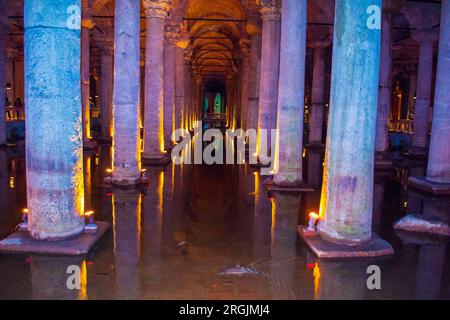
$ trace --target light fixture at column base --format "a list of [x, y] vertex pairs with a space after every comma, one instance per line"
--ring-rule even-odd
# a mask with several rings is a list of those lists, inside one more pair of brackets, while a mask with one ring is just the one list
[[298, 226], [298, 234], [310, 249], [318, 258], [331, 259], [362, 258], [369, 258], [393, 255], [394, 251], [391, 245], [374, 233], [371, 240], [366, 244], [358, 246], [348, 246], [331, 243], [322, 239], [319, 234], [313, 235], [310, 232], [304, 231], [308, 228], [305, 226]]
[[315, 191], [315, 188], [311, 186], [304, 184], [302, 184], [298, 186], [281, 186], [274, 184], [273, 180], [272, 178], [268, 178], [264, 180], [263, 184], [268, 192], [279, 192], [292, 193], [311, 192]]
[[171, 155], [169, 152], [158, 158], [142, 158], [142, 163], [144, 166], [157, 167], [165, 167], [171, 163], [172, 162]]
[[427, 216], [423, 214], [409, 214], [394, 223], [394, 229], [399, 230], [416, 233], [422, 233], [431, 234], [450, 237], [450, 226], [439, 219]]
[[424, 177], [409, 177], [408, 182], [408, 186], [430, 194], [441, 196], [450, 196], [450, 183], [441, 183], [433, 182], [428, 180]]
[[59, 241], [48, 241], [36, 240], [32, 238], [26, 232], [15, 232], [0, 242], [0, 253], [30, 254], [53, 255], [59, 255], [78, 256], [87, 254], [95, 245], [110, 227], [109, 222], [97, 221], [98, 229], [96, 233], [83, 233], [76, 237]]

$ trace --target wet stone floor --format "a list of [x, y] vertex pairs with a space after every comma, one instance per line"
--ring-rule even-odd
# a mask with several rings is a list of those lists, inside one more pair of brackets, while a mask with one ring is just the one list
[[[448, 220], [450, 201], [427, 198], [404, 188], [408, 174], [420, 175], [424, 166], [407, 163], [387, 175], [377, 176], [374, 187], [373, 229], [394, 246], [395, 255], [385, 259], [338, 261], [316, 260], [296, 234], [297, 223], [305, 224], [307, 213], [318, 210], [323, 156], [312, 152], [307, 154], [305, 160], [305, 180], [318, 187], [316, 191], [296, 195], [268, 194], [262, 184], [265, 178], [244, 165], [205, 166], [201, 165], [168, 166], [165, 170], [158, 168], [147, 168], [151, 181], [149, 187], [143, 190], [111, 190], [101, 185], [110, 163], [110, 148], [103, 147], [97, 153], [85, 153], [85, 171], [86, 209], [94, 209], [96, 219], [111, 222], [112, 228], [87, 257], [58, 257], [0, 254], [0, 299], [450, 299], [450, 279], [449, 275], [450, 253], [446, 242], [420, 238], [401, 238], [392, 230], [392, 223], [408, 212], [430, 212], [441, 216]], [[11, 233], [19, 222], [21, 209], [26, 207], [26, 186], [24, 153], [19, 149], [0, 150], [0, 239]], [[69, 290], [67, 286], [67, 267], [75, 264], [81, 269], [81, 290]], [[381, 268], [381, 290], [367, 289], [367, 267], [374, 264]]]

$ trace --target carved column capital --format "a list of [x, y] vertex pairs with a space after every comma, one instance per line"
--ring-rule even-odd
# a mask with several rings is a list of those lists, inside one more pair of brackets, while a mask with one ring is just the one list
[[251, 41], [252, 40], [243, 38], [239, 42], [241, 52], [243, 57], [248, 57], [250, 56], [251, 48]]
[[181, 29], [180, 25], [172, 21], [171, 21], [165, 25], [165, 31], [164, 36], [167, 43], [172, 45], [176, 45], [182, 35], [180, 35]]
[[144, 0], [143, 5], [147, 18], [155, 18], [166, 19], [170, 10], [172, 4], [172, 0]]
[[257, 2], [259, 2], [261, 18], [263, 22], [272, 21], [280, 21], [281, 17], [281, 13], [280, 6], [278, 2], [279, 1], [271, 0], [257, 0]]

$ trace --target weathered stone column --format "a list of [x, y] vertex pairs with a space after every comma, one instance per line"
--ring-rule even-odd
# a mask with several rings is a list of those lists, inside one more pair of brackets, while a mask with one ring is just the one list
[[6, 144], [6, 128], [5, 93], [4, 89], [5, 85], [5, 39], [8, 31], [7, 22], [8, 22], [7, 17], [1, 15], [0, 18], [0, 86], [1, 84], [0, 93], [0, 145]]
[[325, 101], [325, 49], [330, 45], [330, 41], [320, 40], [315, 40], [310, 43], [310, 45], [314, 50], [313, 80], [312, 87], [312, 96], [311, 111], [309, 121], [309, 144], [314, 145], [322, 145], [323, 117]]
[[184, 106], [185, 97], [185, 93], [184, 84], [185, 74], [187, 67], [185, 63], [184, 53], [184, 49], [178, 46], [177, 45], [175, 55], [175, 101], [174, 122], [175, 129], [181, 128], [182, 114], [182, 110]]
[[74, 0], [37, 0], [25, 2], [24, 12], [25, 32], [25, 85], [27, 109], [26, 116], [27, 127], [26, 146], [27, 198], [29, 213], [29, 233], [31, 237], [41, 240], [57, 240], [78, 235], [84, 231], [84, 200], [83, 161], [80, 66], [80, 37], [81, 29], [80, 20], [68, 19], [67, 10], [70, 6], [75, 6], [81, 11]]
[[14, 93], [14, 61], [19, 51], [13, 48], [6, 48], [5, 53], [5, 68], [4, 81], [5, 85], [10, 84], [11, 86], [9, 90], [6, 90], [6, 97], [7, 97], [10, 104], [14, 104], [15, 100]]
[[249, 85], [248, 110], [248, 117], [247, 124], [248, 128], [254, 129], [256, 130], [258, 126], [259, 110], [259, 94], [260, 82], [261, 60], [261, 34], [257, 33], [251, 36], [251, 42], [252, 40], [250, 55], [250, 61], [251, 65], [250, 70], [251, 77]]
[[277, 166], [278, 170], [274, 177], [273, 182], [278, 185], [288, 187], [299, 186], [302, 182], [303, 117], [304, 111], [305, 62], [306, 56], [307, 0], [284, 0], [282, 8], [281, 33], [280, 72], [278, 95], [277, 129], [279, 130], [278, 140], [276, 145], [278, 162]]
[[[259, 101], [258, 132], [258, 146], [261, 139], [261, 130], [265, 129], [268, 130], [267, 149], [270, 154], [271, 139], [270, 130], [276, 128], [277, 102], [278, 94], [279, 67], [280, 57], [280, 9], [275, 1], [269, 0], [261, 3], [262, 6], [260, 10], [262, 21], [262, 46], [261, 71]], [[267, 156], [259, 153], [259, 156]], [[258, 148], [258, 153], [262, 149]]]
[[112, 135], [112, 112], [113, 78], [113, 61], [114, 47], [113, 40], [107, 37], [104, 37], [97, 40], [97, 42], [101, 48], [101, 86], [100, 99], [101, 107], [100, 105], [101, 119], [101, 134], [102, 138], [107, 140], [111, 139]]
[[140, 174], [139, 117], [140, 85], [140, 1], [116, 0], [115, 5], [115, 50], [113, 112], [113, 168], [112, 181], [114, 184], [127, 185], [139, 184]]
[[171, 21], [166, 25], [165, 30], [164, 55], [164, 143], [165, 149], [170, 149], [172, 145], [171, 135], [174, 128], [175, 95], [175, 81], [176, 63], [176, 46], [179, 36], [179, 27]]
[[251, 39], [241, 39], [240, 44], [241, 53], [243, 58], [242, 61], [242, 71], [241, 86], [242, 90], [241, 97], [241, 122], [239, 128], [244, 130], [248, 129], [248, 125], [249, 99], [250, 80], [252, 76], [251, 71], [251, 62], [250, 58], [251, 48]]
[[144, 119], [144, 148], [143, 159], [159, 159], [163, 157], [165, 148], [164, 143], [164, 66], [164, 25], [170, 9], [171, 0], [144, 0], [143, 3], [146, 14], [146, 35], [146, 54], [145, 77], [145, 96]]
[[374, 167], [374, 158], [368, 155], [374, 154], [375, 144], [376, 120], [380, 50], [380, 30], [368, 28], [369, 16], [366, 12], [370, 6], [375, 5], [381, 8], [381, 0], [363, 0], [359, 1], [339, 0], [336, 4], [336, 15], [334, 29], [330, 111], [330, 118], [327, 138], [325, 164], [321, 201], [319, 231], [322, 238], [328, 241], [348, 245], [356, 245], [365, 243], [371, 240], [372, 234], [371, 224], [372, 218]]
[[433, 71], [433, 57], [434, 43], [437, 38], [436, 32], [421, 30], [414, 33], [413, 38], [420, 44], [419, 55], [419, 61], [416, 92], [417, 96], [415, 104], [414, 123], [414, 131], [412, 139], [412, 144], [410, 148], [409, 153], [413, 155], [424, 156], [427, 152], [428, 145], [429, 119], [429, 114], [431, 102], [432, 83]]
[[84, 147], [94, 147], [90, 140], [91, 140], [91, 132], [90, 109], [90, 31], [95, 25], [92, 18], [89, 14], [87, 6], [87, 1], [83, 0], [82, 17], [81, 44], [81, 77], [82, 99], [82, 103], [83, 109], [82, 113], [83, 123], [83, 139]]
[[431, 139], [426, 179], [433, 182], [450, 184], [450, 150], [449, 146], [450, 136], [450, 92], [449, 88], [450, 78], [450, 0], [443, 0], [441, 6], [441, 19], [440, 32], [439, 49], [436, 82], [433, 116]]

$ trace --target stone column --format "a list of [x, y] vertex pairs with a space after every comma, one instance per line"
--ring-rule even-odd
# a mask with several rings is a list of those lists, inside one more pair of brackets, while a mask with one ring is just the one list
[[249, 92], [248, 103], [247, 124], [248, 128], [254, 129], [256, 130], [258, 126], [259, 108], [259, 94], [260, 82], [261, 60], [261, 35], [257, 33], [254, 35], [252, 35], [251, 40], [252, 41], [250, 55], [250, 61], [251, 65], [250, 70], [251, 78], [249, 82]]
[[379, 79], [378, 109], [377, 114], [376, 141], [375, 149], [377, 154], [382, 156], [386, 151], [388, 146], [388, 139], [389, 117], [392, 95], [391, 75], [392, 53], [392, 12], [387, 10], [385, 5], [382, 15], [381, 45], [380, 52], [380, 60], [383, 62], [380, 64]]
[[[450, 78], [450, 0], [443, 0], [441, 10], [441, 20], [438, 61], [437, 70], [433, 117], [431, 139], [426, 179], [432, 182], [450, 184], [450, 150], [449, 146], [450, 136], [450, 92], [449, 88]], [[446, 187], [450, 190], [450, 185]]]
[[116, 0], [115, 5], [115, 50], [113, 112], [113, 168], [112, 181], [114, 184], [127, 185], [131, 185], [139, 183], [140, 177], [140, 159], [139, 112], [140, 90], [140, 1]]
[[431, 102], [432, 83], [433, 71], [433, 57], [434, 43], [437, 38], [436, 32], [421, 30], [414, 33], [413, 38], [420, 44], [419, 55], [419, 62], [417, 80], [416, 97], [414, 119], [414, 131], [412, 139], [412, 144], [410, 148], [409, 153], [413, 155], [423, 156], [427, 153], [429, 124], [429, 113]]
[[[270, 131], [276, 128], [277, 102], [278, 94], [279, 67], [280, 57], [280, 9], [275, 1], [264, 1], [260, 10], [262, 21], [262, 46], [261, 71], [259, 101], [258, 134], [258, 141], [261, 140], [261, 130], [264, 129], [268, 130], [267, 149], [270, 153], [271, 140]], [[262, 148], [258, 148], [259, 153]], [[259, 156], [267, 156], [259, 154]]]
[[172, 145], [171, 135], [174, 128], [175, 93], [175, 89], [176, 55], [176, 46], [179, 36], [179, 27], [171, 21], [166, 25], [165, 30], [164, 57], [164, 133], [164, 143], [165, 149], [170, 149]]
[[314, 50], [313, 82], [312, 85], [312, 96], [311, 111], [309, 121], [309, 144], [316, 145], [322, 145], [323, 117], [325, 101], [325, 49], [330, 45], [330, 41], [320, 40], [315, 40], [310, 43], [310, 45]]
[[185, 63], [184, 52], [183, 48], [177, 46], [175, 50], [176, 50], [175, 55], [175, 109], [174, 113], [175, 129], [181, 128], [182, 110], [184, 106], [185, 97], [184, 80], [185, 74], [187, 67]]
[[6, 48], [5, 53], [5, 69], [4, 80], [5, 86], [10, 83], [11, 87], [9, 90], [6, 90], [6, 96], [11, 104], [14, 104], [15, 100], [14, 93], [14, 60], [18, 53], [18, 50], [17, 50], [13, 48]]
[[0, 89], [0, 145], [6, 145], [6, 126], [5, 93], [5, 89], [4, 91], [5, 85], [5, 40], [7, 33], [9, 29], [7, 26], [8, 21], [6, 16], [0, 16], [0, 84], [1, 88]]
[[249, 83], [252, 76], [251, 71], [251, 62], [250, 58], [251, 48], [251, 39], [241, 39], [240, 44], [241, 53], [243, 58], [242, 63], [242, 75], [241, 86], [242, 90], [241, 99], [241, 122], [239, 127], [245, 131], [248, 127], [248, 122], [247, 124], [248, 119], [249, 105], [249, 93], [250, 85]]
[[288, 187], [299, 186], [302, 182], [303, 117], [304, 111], [305, 62], [306, 56], [307, 0], [284, 0], [282, 8], [281, 33], [280, 72], [278, 95], [277, 129], [279, 130], [279, 134], [276, 149], [278, 161], [277, 166], [278, 170], [274, 177], [273, 182], [278, 185]]
[[113, 68], [113, 63], [114, 45], [112, 39], [106, 38], [97, 39], [97, 42], [100, 46], [102, 51], [101, 54], [101, 88], [100, 97], [101, 127], [101, 135], [103, 139], [110, 140], [112, 136], [112, 112]]
[[370, 156], [374, 153], [375, 147], [376, 120], [380, 51], [380, 29], [368, 29], [368, 19], [367, 8], [372, 5], [381, 6], [381, 0], [363, 0], [359, 1], [339, 0], [336, 4], [336, 15], [334, 27], [332, 79], [331, 84], [330, 118], [327, 138], [323, 185], [321, 198], [319, 231], [322, 238], [328, 241], [348, 245], [356, 245], [368, 242], [372, 236], [371, 224], [372, 220], [374, 169], [374, 158]]
[[170, 9], [171, 0], [144, 0], [143, 3], [146, 14], [146, 35], [146, 54], [145, 77], [145, 96], [144, 119], [144, 148], [143, 159], [159, 159], [163, 157], [165, 148], [164, 143], [164, 93], [163, 89], [164, 81], [164, 25]]
[[184, 94], [184, 102], [181, 109], [181, 115], [180, 128], [187, 129], [186, 125], [187, 109], [191, 107], [194, 102], [193, 81], [192, 73], [191, 72], [190, 63], [192, 55], [192, 51], [190, 47], [184, 51], [184, 60], [186, 64], [183, 69], [184, 78], [183, 76], [184, 86], [183, 85]]
[[81, 77], [82, 99], [82, 103], [83, 109], [82, 113], [83, 123], [83, 137], [84, 147], [94, 147], [94, 145], [90, 143], [91, 137], [90, 105], [90, 31], [95, 25], [92, 18], [89, 14], [88, 9], [84, 6], [87, 5], [87, 1], [83, 1], [83, 12], [81, 36]]
[[67, 8], [77, 4], [72, 0], [37, 0], [26, 2], [24, 10], [25, 32], [25, 85], [27, 107], [26, 116], [27, 127], [26, 146], [27, 199], [29, 213], [29, 233], [31, 237], [41, 240], [57, 240], [75, 236], [83, 232], [84, 226], [84, 197], [82, 132], [80, 64], [80, 39], [81, 27], [79, 19], [68, 20]]

